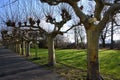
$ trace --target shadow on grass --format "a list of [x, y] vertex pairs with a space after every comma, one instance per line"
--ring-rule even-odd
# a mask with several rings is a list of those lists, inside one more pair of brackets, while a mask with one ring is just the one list
[[42, 58], [38, 57], [36, 58], [34, 58], [28, 59], [33, 61], [36, 60], [40, 60]]
[[63, 76], [68, 80], [86, 80], [86, 75], [87, 77], [86, 73], [86, 70], [79, 69], [75, 67], [67, 65], [63, 63], [57, 62], [56, 71], [58, 73], [62, 76]]

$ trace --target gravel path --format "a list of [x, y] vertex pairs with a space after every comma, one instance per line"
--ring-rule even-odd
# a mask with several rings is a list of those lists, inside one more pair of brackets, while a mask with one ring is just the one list
[[0, 80], [66, 80], [66, 79], [62, 77], [54, 71], [52, 70], [47, 70], [44, 68], [36, 65], [30, 62], [25, 60], [22, 56], [18, 55], [10, 50], [6, 49], [0, 49]]

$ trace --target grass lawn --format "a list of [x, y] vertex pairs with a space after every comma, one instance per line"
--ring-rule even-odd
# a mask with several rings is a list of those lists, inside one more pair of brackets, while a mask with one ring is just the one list
[[[57, 64], [55, 68], [56, 72], [57, 72], [63, 76], [64, 76], [69, 80], [85, 80], [86, 76], [86, 71], [87, 67], [86, 60], [86, 50], [82, 50], [68, 49], [61, 49], [63, 50], [57, 49], [56, 52], [56, 58]], [[107, 80], [120, 80], [120, 51], [118, 50], [100, 50], [99, 52], [100, 68], [100, 72], [104, 79]], [[44, 65], [47, 64], [48, 57], [48, 53], [47, 49], [39, 49], [38, 52], [38, 56], [39, 58], [35, 60], [36, 59], [33, 59], [35, 55], [35, 49], [31, 49], [31, 55], [32, 56], [28, 57], [28, 59], [35, 63], [40, 65]]]

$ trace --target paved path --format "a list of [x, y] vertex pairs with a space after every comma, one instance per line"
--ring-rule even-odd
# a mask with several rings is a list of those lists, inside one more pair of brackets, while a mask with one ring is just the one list
[[18, 55], [15, 53], [7, 49], [0, 49], [0, 80], [66, 80], [63, 78], [54, 71], [50, 70], [47, 70], [30, 62], [25, 60], [24, 58], [19, 55]]

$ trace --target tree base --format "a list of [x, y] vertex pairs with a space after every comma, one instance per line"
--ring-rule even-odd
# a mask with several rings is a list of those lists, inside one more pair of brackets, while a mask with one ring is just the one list
[[[102, 76], [100, 76], [99, 79], [96, 80], [103, 80], [104, 80]], [[89, 79], [89, 77], [87, 77], [86, 80], [94, 80], [96, 79]]]
[[53, 63], [48, 63], [48, 66], [53, 67], [54, 67], [56, 63], [54, 62], [55, 63], [51, 62]]
[[32, 58], [32, 60], [40, 60], [42, 58], [39, 57], [35, 57], [37, 58]]

